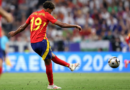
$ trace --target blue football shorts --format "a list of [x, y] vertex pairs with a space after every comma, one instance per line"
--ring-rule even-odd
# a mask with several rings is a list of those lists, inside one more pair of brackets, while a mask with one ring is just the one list
[[0, 59], [3, 60], [4, 60], [3, 57], [3, 51], [1, 47], [1, 37], [0, 39]]
[[31, 43], [31, 46], [34, 51], [39, 55], [41, 56], [43, 60], [47, 59], [51, 59], [52, 57], [52, 53], [50, 45], [48, 40], [44, 39], [43, 41], [35, 43]]
[[0, 48], [0, 59], [3, 60], [4, 60], [3, 57], [3, 52]]

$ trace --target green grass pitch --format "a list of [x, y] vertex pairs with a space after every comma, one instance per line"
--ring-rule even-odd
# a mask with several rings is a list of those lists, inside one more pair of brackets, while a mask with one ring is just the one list
[[[54, 73], [54, 83], [59, 86], [62, 87], [63, 90], [130, 90], [130, 73]], [[45, 73], [4, 73], [1, 78], [0, 81], [0, 90], [46, 90], [48, 83], [47, 78]]]

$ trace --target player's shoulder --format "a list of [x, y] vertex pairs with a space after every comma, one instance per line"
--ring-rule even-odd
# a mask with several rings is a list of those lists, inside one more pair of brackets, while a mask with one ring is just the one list
[[47, 14], [44, 10], [42, 10], [34, 12], [30, 15], [36, 16], [34, 15], [39, 16], [45, 16], [43, 17], [47, 16], [48, 12]]

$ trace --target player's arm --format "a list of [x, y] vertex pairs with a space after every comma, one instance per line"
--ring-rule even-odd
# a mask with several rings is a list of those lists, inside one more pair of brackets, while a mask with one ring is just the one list
[[80, 32], [82, 29], [79, 25], [73, 25], [65, 23], [63, 23], [57, 20], [50, 14], [49, 13], [46, 17], [50, 22], [61, 27], [66, 28], [75, 28], [79, 29]]
[[0, 15], [4, 18], [9, 22], [12, 22], [13, 20], [13, 18], [11, 14], [7, 12], [3, 9], [0, 7]]
[[21, 32], [24, 31], [29, 24], [26, 23], [22, 25], [15, 31], [8, 32], [10, 33], [8, 34], [12, 37]]
[[82, 29], [79, 25], [73, 25], [65, 23], [63, 23], [57, 20], [54, 24], [55, 24], [61, 27], [66, 28], [75, 28], [79, 29], [80, 32]]
[[9, 44], [7, 42], [6, 44], [6, 50], [5, 51], [7, 55], [9, 48]]

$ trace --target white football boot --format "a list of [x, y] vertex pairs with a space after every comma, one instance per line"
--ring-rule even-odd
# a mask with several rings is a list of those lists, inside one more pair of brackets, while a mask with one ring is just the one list
[[61, 89], [61, 87], [59, 87], [53, 84], [54, 85], [48, 85], [47, 89]]
[[71, 71], [74, 71], [76, 68], [77, 67], [79, 66], [79, 63], [74, 63], [76, 64], [70, 64], [70, 67], [69, 67]]

